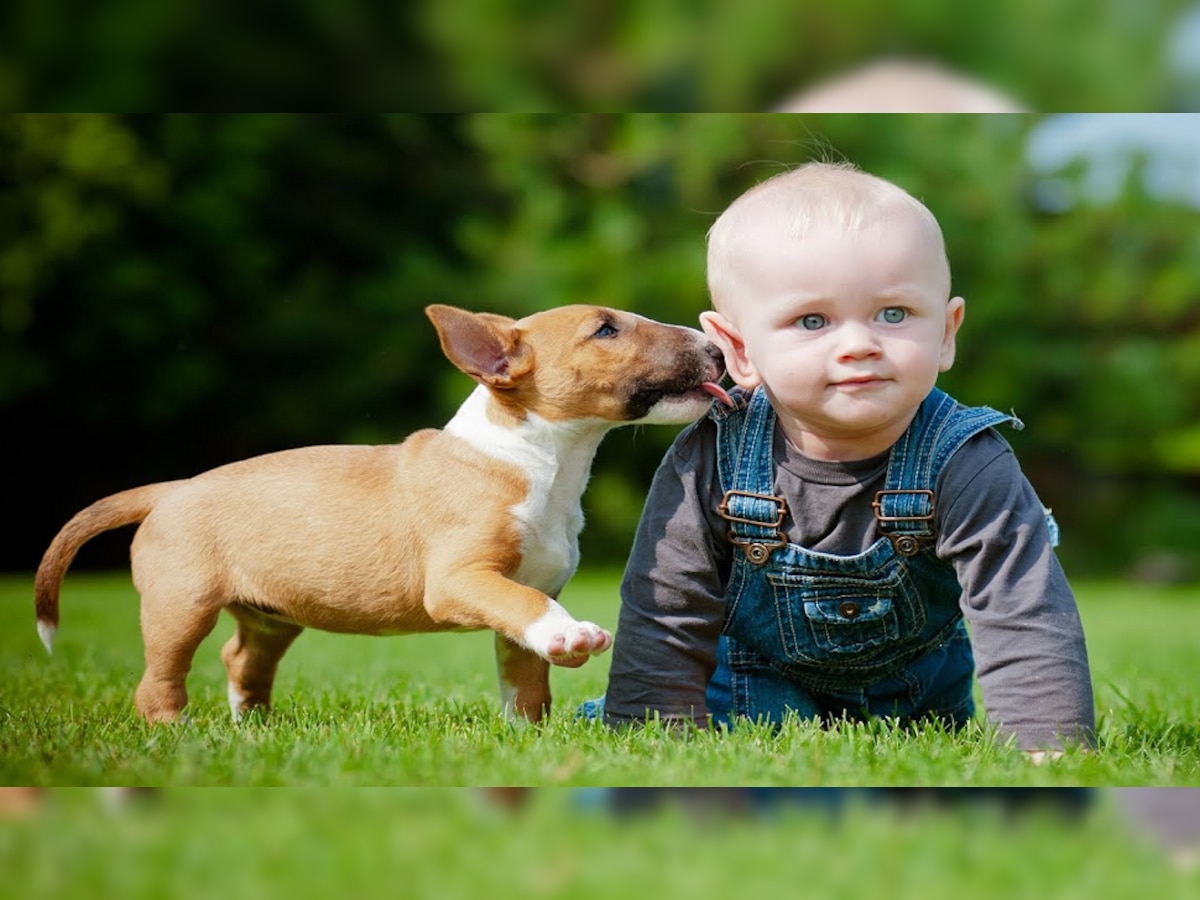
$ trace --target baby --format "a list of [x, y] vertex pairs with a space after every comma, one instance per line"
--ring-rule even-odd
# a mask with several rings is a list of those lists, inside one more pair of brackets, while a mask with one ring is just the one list
[[1023, 427], [1013, 415], [960, 405], [934, 385], [952, 363], [966, 302], [952, 294], [941, 228], [927, 208], [896, 185], [843, 164], [811, 163], [770, 179], [740, 196], [713, 225], [708, 238], [708, 277], [713, 309], [700, 315], [703, 330], [721, 348], [734, 383], [733, 401], [681, 433], [655, 475], [622, 584], [622, 604], [606, 698], [589, 706], [609, 724], [665, 720], [734, 725], [740, 719], [781, 723], [785, 718], [935, 720], [956, 729], [974, 716], [973, 676], [977, 674], [989, 721], [1035, 756], [1094, 739], [1094, 707], [1084, 636], [1072, 592], [1053, 551], [1056, 528], [995, 426]]

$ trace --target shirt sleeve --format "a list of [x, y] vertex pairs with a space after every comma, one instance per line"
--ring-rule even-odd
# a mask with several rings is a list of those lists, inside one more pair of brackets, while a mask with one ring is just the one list
[[1022, 750], [1057, 748], [1066, 743], [1094, 743], [1095, 715], [1091, 680], [1082, 625], [1072, 591], [1052, 547], [1045, 510], [1007, 443], [991, 430], [974, 438], [953, 458], [944, 475], [940, 495], [944, 498], [940, 521], [938, 554], [953, 563], [962, 589], [961, 606], [970, 631], [976, 669], [989, 722], [1005, 736], [1014, 736]]
[[640, 722], [656, 716], [665, 721], [692, 721], [704, 726], [707, 720], [705, 689], [715, 667], [715, 651], [724, 616], [724, 585], [731, 563], [710, 501], [716, 480], [714, 448], [715, 425], [704, 419], [684, 431], [666, 455], [652, 481], [621, 586], [621, 605], [605, 702], [605, 722], [611, 725]]

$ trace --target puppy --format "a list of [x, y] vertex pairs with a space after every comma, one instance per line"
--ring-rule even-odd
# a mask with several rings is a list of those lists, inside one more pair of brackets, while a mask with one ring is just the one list
[[487, 629], [494, 631], [504, 713], [537, 722], [550, 710], [549, 664], [575, 667], [611, 647], [611, 634], [593, 623], [575, 620], [555, 599], [578, 566], [581, 499], [596, 450], [609, 429], [631, 423], [686, 423], [704, 414], [714, 397], [729, 402], [717, 381], [723, 374], [723, 356], [697, 331], [602, 307], [569, 305], [517, 320], [437, 305], [427, 309], [447, 358], [479, 383], [444, 429], [418, 431], [399, 444], [379, 446], [317, 446], [273, 453], [225, 465], [188, 479], [146, 485], [106, 497], [76, 514], [50, 543], [35, 578], [37, 630], [49, 651], [57, 627], [61, 581], [81, 545], [103, 531], [140, 522], [131, 549], [133, 581], [140, 595], [146, 667], [135, 696], [137, 710], [147, 721], [174, 721], [187, 703], [185, 683], [195, 650], [227, 609], [237, 626], [222, 652], [233, 716], [268, 706], [279, 659], [304, 628], [372, 635]]

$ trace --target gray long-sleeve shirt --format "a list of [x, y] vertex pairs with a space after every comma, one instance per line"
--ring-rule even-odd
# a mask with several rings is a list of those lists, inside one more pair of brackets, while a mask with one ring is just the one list
[[[968, 625], [988, 719], [1004, 735], [1013, 734], [1022, 749], [1054, 747], [1064, 738], [1091, 741], [1094, 731], [1093, 697], [1083, 633], [1074, 597], [1049, 542], [1043, 507], [1005, 440], [990, 429], [972, 438], [950, 459], [937, 486], [937, 555], [953, 564], [962, 590], [960, 605]], [[705, 722], [705, 687], [715, 667], [715, 647], [722, 623], [733, 549], [726, 536], [729, 527], [716, 511], [722, 495], [716, 470], [716, 424], [705, 418], [684, 430], [664, 458], [650, 490], [621, 587], [622, 602], [605, 705], [605, 720], [610, 724], [644, 721], [648, 715]], [[804, 457], [776, 429], [774, 445], [775, 493], [786, 498], [790, 515], [784, 527], [790, 541], [819, 552], [844, 556], [862, 553], [880, 537], [870, 503], [884, 481], [888, 454], [853, 462], [824, 462]]]

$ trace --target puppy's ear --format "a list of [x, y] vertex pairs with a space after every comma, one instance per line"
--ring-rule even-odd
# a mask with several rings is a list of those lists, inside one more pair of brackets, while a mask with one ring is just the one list
[[529, 349], [520, 339], [514, 320], [503, 316], [485, 313], [475, 313], [444, 305], [430, 305], [425, 311], [438, 333], [443, 353], [460, 370], [484, 384], [494, 388], [504, 389], [513, 387], [517, 379], [530, 370]]

